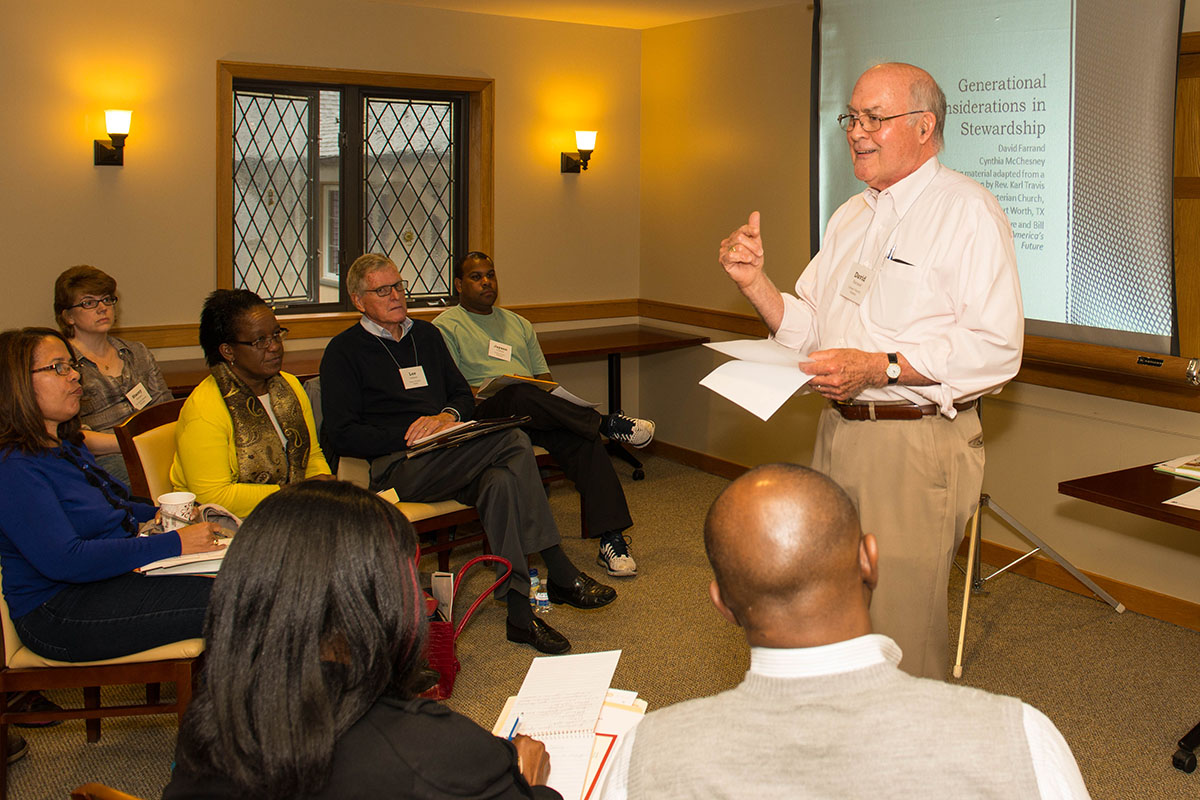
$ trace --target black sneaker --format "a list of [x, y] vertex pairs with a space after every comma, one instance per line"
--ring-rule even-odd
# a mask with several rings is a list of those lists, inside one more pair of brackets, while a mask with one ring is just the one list
[[620, 532], [602, 535], [600, 542], [599, 551], [596, 559], [598, 564], [606, 569], [608, 575], [613, 576], [626, 577], [637, 576], [637, 564], [630, 554], [628, 546], [629, 539]]
[[617, 413], [604, 415], [600, 429], [601, 433], [610, 439], [621, 443], [628, 444], [636, 448], [643, 448], [654, 439], [655, 425], [653, 421], [630, 417]]

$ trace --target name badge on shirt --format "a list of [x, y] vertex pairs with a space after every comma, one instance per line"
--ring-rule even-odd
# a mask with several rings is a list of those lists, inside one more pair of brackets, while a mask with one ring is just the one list
[[400, 368], [399, 372], [402, 378], [403, 384], [405, 389], [411, 389], [425, 387], [428, 383], [422, 366], [418, 365], [410, 368]]
[[850, 271], [840, 292], [841, 296], [859, 306], [865, 295], [873, 284], [877, 276], [878, 270], [870, 268], [861, 263], [855, 263]]
[[152, 398], [150, 394], [143, 384], [140, 382], [128, 392], [125, 396], [135, 410], [139, 411], [144, 408], [151, 402]]
[[489, 357], [500, 360], [511, 361], [512, 346], [494, 340], [490, 340], [488, 350]]

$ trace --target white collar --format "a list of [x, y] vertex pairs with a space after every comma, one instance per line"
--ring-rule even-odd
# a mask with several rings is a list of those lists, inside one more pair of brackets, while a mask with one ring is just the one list
[[898, 645], [890, 638], [881, 634], [870, 634], [826, 645], [807, 648], [781, 648], [751, 647], [750, 673], [775, 678], [800, 678], [839, 674], [885, 663], [898, 664], [902, 654]]
[[397, 341], [402, 338], [408, 333], [414, 323], [411, 318], [406, 316], [401, 325], [401, 334], [399, 339], [395, 338], [388, 329], [380, 325], [369, 318], [364, 313], [360, 320], [361, 326], [371, 334], [381, 338]]
[[881, 192], [869, 187], [864, 190], [863, 196], [868, 206], [874, 210], [879, 196], [885, 193], [892, 195], [896, 215], [901, 218], [935, 177], [940, 168], [940, 163], [935, 155], [927, 160], [913, 172]]

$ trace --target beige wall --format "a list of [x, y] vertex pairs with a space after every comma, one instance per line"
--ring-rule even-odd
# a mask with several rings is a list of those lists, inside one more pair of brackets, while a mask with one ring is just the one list
[[[215, 287], [215, 64], [222, 60], [484, 77], [496, 81], [496, 257], [505, 277], [505, 301], [516, 303], [638, 296], [638, 216], [640, 32], [412, 8], [389, 2], [281, 0], [135, 2], [118, 7], [79, 0], [7, 5], [0, 50], [5, 116], [12, 146], [0, 167], [0, 218], [3, 222], [5, 290], [0, 296], [2, 326], [49, 323], [52, 280], [66, 266], [87, 261], [111, 272], [119, 282], [126, 326], [195, 320], [204, 294]], [[124, 168], [92, 166], [92, 139], [102, 138], [105, 107], [128, 107], [134, 111]], [[574, 150], [574, 129], [595, 128], [600, 132], [592, 167], [582, 176], [559, 173], [559, 151]]]
[[[717, 243], [755, 207], [762, 211], [768, 271], [780, 286], [790, 286], [808, 259], [807, 142], [811, 12], [801, 7], [787, 7], [646, 31], [643, 44], [642, 108], [642, 296], [710, 308], [752, 312], [715, 263]], [[1193, 414], [1014, 383], [986, 404], [985, 428], [988, 439], [987, 491], [1010, 513], [1082, 569], [1200, 603], [1200, 535], [1057, 495], [1058, 481], [1200, 451], [1200, 420]], [[641, 358], [641, 413], [657, 419], [659, 439], [747, 465], [776, 460], [809, 461], [819, 402], [813, 395], [794, 398], [766, 424], [695, 383], [724, 358], [697, 348]], [[984, 521], [985, 538], [1016, 548], [1022, 543], [993, 516]]]

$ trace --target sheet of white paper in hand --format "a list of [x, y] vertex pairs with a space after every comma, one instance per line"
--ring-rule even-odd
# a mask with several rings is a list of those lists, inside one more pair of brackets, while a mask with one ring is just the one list
[[801, 371], [798, 366], [803, 357], [795, 350], [783, 346], [772, 340], [765, 339], [706, 343], [706, 346], [737, 359], [721, 365], [700, 381], [701, 385], [725, 397], [766, 421], [800, 388], [810, 380], [811, 376]]

